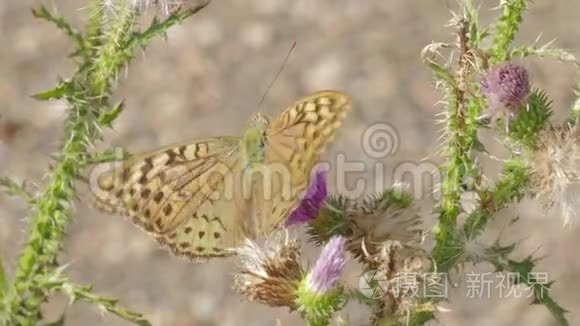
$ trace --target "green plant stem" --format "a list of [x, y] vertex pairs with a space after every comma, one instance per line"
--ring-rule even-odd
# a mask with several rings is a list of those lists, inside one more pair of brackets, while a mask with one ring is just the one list
[[447, 92], [447, 109], [446, 124], [447, 139], [443, 150], [446, 160], [444, 176], [442, 187], [442, 199], [440, 205], [440, 213], [438, 222], [437, 247], [445, 246], [447, 236], [455, 226], [457, 217], [460, 212], [460, 199], [463, 182], [466, 176], [473, 174], [475, 170], [471, 152], [477, 136], [477, 117], [480, 111], [481, 103], [475, 99], [471, 99], [467, 96], [471, 83], [469, 79], [470, 64], [469, 55], [469, 42], [468, 38], [470, 22], [462, 18], [459, 23], [458, 36], [459, 51], [458, 70], [455, 83], [445, 85]]
[[[132, 14], [119, 15], [117, 25], [126, 29], [111, 29], [107, 38], [107, 42], [94, 60], [93, 67], [88, 73], [89, 100], [83, 98], [82, 90], [82, 75], [75, 78], [77, 93], [68, 95], [67, 100], [70, 106], [61, 148], [54, 167], [49, 175], [48, 182], [34, 208], [34, 215], [29, 219], [30, 225], [28, 229], [29, 238], [18, 261], [13, 286], [4, 299], [3, 315], [10, 318], [8, 324], [19, 325], [34, 325], [40, 318], [40, 304], [46, 299], [46, 290], [34, 286], [33, 280], [36, 276], [49, 274], [58, 264], [57, 257], [61, 249], [66, 225], [70, 221], [69, 210], [75, 195], [74, 182], [79, 173], [79, 165], [88, 150], [87, 145], [98, 138], [99, 132], [96, 123], [96, 109], [92, 102], [104, 103], [101, 95], [111, 92], [109, 80], [116, 77], [118, 71], [112, 68], [108, 61], [112, 60], [114, 53], [133, 21]], [[117, 62], [113, 63], [118, 70], [121, 65]]]
[[97, 49], [98, 49], [101, 43], [102, 26], [104, 22], [104, 11], [102, 7], [102, 0], [89, 0], [88, 10], [89, 14], [88, 19], [85, 30], [85, 38], [87, 41], [92, 52]]
[[493, 63], [498, 63], [507, 59], [508, 59], [509, 48], [522, 21], [523, 14], [527, 7], [527, 0], [506, 0], [501, 3], [502, 13], [495, 25], [495, 33], [489, 52], [491, 56], [490, 61]]
[[128, 310], [117, 305], [118, 300], [104, 297], [94, 294], [90, 286], [82, 286], [69, 282], [68, 280], [57, 273], [57, 275], [44, 279], [40, 279], [38, 286], [53, 291], [57, 291], [61, 292], [69, 297], [70, 302], [83, 301], [95, 305], [101, 309], [133, 323], [137, 325], [146, 326], [151, 326], [150, 322], [144, 318], [142, 314]]
[[480, 208], [469, 215], [464, 225], [464, 229], [470, 236], [479, 234], [486, 226], [495, 213], [504, 208], [509, 204], [513, 202], [518, 201], [524, 196], [527, 187], [529, 170], [526, 162], [518, 158], [514, 158], [505, 164], [502, 175], [491, 190], [484, 189], [479, 192], [480, 202]]
[[[127, 62], [126, 57], [122, 55], [126, 51], [131, 51], [134, 49], [125, 49], [123, 47], [134, 24], [136, 17], [134, 12], [128, 8], [120, 7], [116, 13], [116, 18], [103, 36], [103, 43], [97, 52], [97, 60], [91, 65], [88, 80], [88, 88], [92, 97], [104, 99], [111, 87], [111, 81], [117, 79], [117, 75], [123, 65]], [[116, 6], [121, 6], [122, 1]]]

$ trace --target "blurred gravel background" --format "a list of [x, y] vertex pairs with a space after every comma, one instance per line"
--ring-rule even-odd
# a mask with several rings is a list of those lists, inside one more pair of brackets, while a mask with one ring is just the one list
[[[349, 160], [361, 160], [371, 167], [376, 163], [384, 164], [387, 178], [399, 164], [427, 158], [429, 164], [438, 164], [437, 149], [440, 126], [433, 123], [442, 108], [429, 71], [420, 63], [419, 52], [430, 41], [454, 41], [453, 30], [445, 28], [455, 1], [431, 0], [356, 1], [352, 0], [276, 0], [214, 1], [209, 7], [169, 32], [167, 41], [158, 40], [132, 63], [118, 90], [117, 97], [126, 99], [126, 111], [98, 147], [117, 145], [136, 152], [201, 136], [239, 135], [295, 39], [298, 46], [261, 107], [272, 116], [299, 97], [319, 89], [340, 89], [354, 96], [354, 110], [325, 158], [329, 159], [343, 152]], [[61, 262], [71, 264], [68, 270], [74, 280], [84, 284], [93, 284], [96, 292], [121, 299], [123, 305], [144, 313], [156, 325], [302, 325], [301, 319], [285, 310], [242, 302], [230, 285], [235, 261], [225, 259], [197, 265], [173, 257], [157, 247], [153, 240], [120, 217], [104, 215], [89, 207], [86, 185], [79, 184], [79, 198]], [[65, 109], [62, 103], [38, 103], [28, 96], [52, 86], [58, 76], [68, 77], [74, 67], [66, 57], [72, 46], [51, 24], [33, 18], [29, 9], [41, 2], [32, 0], [12, 1], [2, 0], [0, 10], [0, 174], [39, 183], [57, 145]], [[572, 326], [580, 324], [580, 260], [577, 255], [580, 244], [578, 229], [562, 230], [558, 216], [542, 215], [538, 205], [526, 200], [498, 217], [485, 237], [493, 242], [503, 229], [502, 242], [520, 241], [519, 258], [535, 250], [537, 256], [547, 256], [540, 263], [540, 270], [549, 273], [549, 278], [557, 281], [551, 293], [568, 310]], [[462, 288], [453, 291], [449, 312], [438, 314], [442, 325], [557, 325], [543, 306], [530, 306], [527, 298], [498, 299], [497, 291], [492, 288], [492, 299], [467, 299]], [[532, 43], [540, 33], [544, 43], [558, 37], [554, 44], [580, 56], [580, 2], [572, 0], [534, 0], [517, 39], [522, 44]], [[572, 103], [573, 67], [548, 60], [528, 60], [534, 84], [547, 90], [554, 102], [556, 118], [561, 119]], [[28, 212], [21, 201], [0, 194], [0, 254], [10, 273], [25, 235], [23, 218]], [[49, 321], [67, 309], [67, 325], [128, 325], [83, 303], [68, 307], [65, 298], [56, 296], [43, 307]], [[399, 148], [395, 154], [377, 161], [364, 153], [359, 143], [364, 129], [376, 122], [387, 122], [398, 131]], [[88, 14], [79, 1], [59, 0], [43, 4], [55, 7], [79, 24]], [[365, 310], [353, 305], [344, 316], [354, 325], [364, 325]], [[432, 197], [427, 189], [419, 194], [429, 228], [433, 221], [429, 213]], [[500, 1], [482, 1], [482, 20], [489, 23], [498, 12], [490, 10]], [[489, 150], [499, 157], [507, 155], [493, 135], [484, 138]], [[500, 163], [482, 156], [489, 177], [495, 176]], [[348, 180], [374, 180], [373, 172], [348, 176]], [[350, 268], [345, 279], [357, 285], [358, 270]], [[518, 216], [522, 219], [514, 226], [506, 227], [509, 219]], [[492, 271], [491, 267], [483, 266], [479, 270]]]

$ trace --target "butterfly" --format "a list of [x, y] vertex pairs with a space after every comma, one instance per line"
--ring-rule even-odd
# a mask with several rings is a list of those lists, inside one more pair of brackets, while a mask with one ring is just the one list
[[309, 182], [311, 171], [328, 143], [332, 141], [335, 133], [351, 108], [351, 98], [346, 94], [335, 91], [320, 91], [298, 100], [272, 121], [260, 112], [251, 119], [249, 126], [241, 137], [221, 137], [198, 139], [189, 142], [166, 147], [150, 153], [139, 155], [104, 168], [100, 166], [93, 189], [96, 206], [108, 213], [124, 215], [176, 255], [188, 257], [195, 261], [211, 257], [232, 255], [245, 238], [254, 239], [260, 236], [266, 236], [276, 229], [298, 203]]

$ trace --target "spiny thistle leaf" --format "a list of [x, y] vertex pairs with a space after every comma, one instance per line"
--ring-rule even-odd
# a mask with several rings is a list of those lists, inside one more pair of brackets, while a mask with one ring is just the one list
[[128, 39], [125, 46], [132, 50], [135, 46], [139, 46], [144, 49], [151, 38], [159, 36], [166, 37], [165, 33], [168, 28], [181, 22], [190, 16], [196, 13], [207, 6], [210, 1], [206, 0], [192, 8], [190, 8], [173, 13], [163, 20], [159, 20], [156, 16], [147, 29], [142, 32], [133, 32]]
[[536, 56], [542, 58], [553, 58], [563, 62], [568, 62], [573, 63], [576, 67], [580, 67], [580, 61], [571, 53], [563, 49], [555, 48], [550, 48], [551, 42], [547, 44], [539, 47], [534, 45], [530, 46], [524, 46], [513, 49], [510, 54], [510, 58], [514, 58], [518, 57], [523, 58], [531, 56]]
[[[544, 305], [562, 326], [566, 326], [570, 325], [565, 315], [569, 311], [564, 308], [557, 303], [551, 296], [546, 294], [543, 289], [536, 290], [536, 288], [534, 288], [535, 299], [534, 302], [535, 303]], [[540, 296], [539, 293], [543, 293]]]
[[64, 17], [60, 16], [56, 13], [51, 13], [46, 7], [42, 6], [38, 9], [33, 9], [32, 13], [34, 17], [43, 19], [56, 25], [56, 27], [62, 31], [70, 38], [76, 43], [76, 50], [72, 56], [81, 55], [85, 60], [88, 59], [88, 45], [80, 32], [79, 32], [68, 23]]
[[566, 326], [570, 325], [564, 314], [569, 312], [554, 301], [549, 292], [553, 281], [541, 280], [536, 277], [536, 273], [534, 273], [535, 264], [538, 260], [529, 256], [522, 260], [518, 261], [507, 259], [507, 255], [501, 255], [493, 257], [489, 260], [496, 268], [497, 272], [508, 272], [513, 273], [518, 276], [513, 281], [517, 284], [525, 284], [533, 291], [534, 297], [532, 304], [543, 304], [560, 324]]
[[61, 81], [58, 85], [51, 89], [32, 95], [32, 98], [43, 101], [61, 99], [72, 91], [71, 84], [65, 81]]
[[98, 124], [101, 126], [105, 126], [110, 127], [112, 122], [123, 112], [124, 108], [124, 101], [121, 101], [121, 102], [114, 106], [111, 110], [104, 112], [103, 111], [98, 119]]
[[112, 149], [106, 150], [101, 153], [94, 154], [87, 158], [81, 165], [84, 166], [88, 166], [96, 164], [109, 162], [125, 160], [131, 157], [131, 154], [125, 150], [120, 148]]
[[6, 193], [12, 196], [17, 196], [21, 197], [28, 203], [34, 203], [35, 199], [34, 200], [34, 195], [29, 192], [26, 188], [25, 181], [19, 184], [11, 179], [7, 177], [0, 177], [0, 187], [5, 188]]

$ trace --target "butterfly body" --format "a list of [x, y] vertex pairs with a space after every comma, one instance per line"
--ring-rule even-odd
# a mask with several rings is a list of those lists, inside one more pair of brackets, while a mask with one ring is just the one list
[[272, 121], [261, 114], [257, 114], [241, 137], [220, 137], [200, 139], [187, 143], [170, 146], [117, 163], [98, 174], [94, 191], [97, 206], [109, 213], [117, 213], [129, 217], [132, 222], [154, 236], [157, 241], [170, 249], [174, 254], [194, 259], [229, 255], [246, 238], [254, 238], [267, 235], [275, 229], [298, 203], [309, 181], [311, 169], [351, 108], [351, 98], [341, 92], [323, 91], [308, 96], [296, 102]]
[[267, 140], [267, 134], [266, 132], [269, 126], [269, 120], [263, 115], [259, 113], [254, 116], [250, 123], [250, 125], [243, 135], [240, 145], [242, 155], [246, 168], [256, 172], [264, 162], [264, 151]]

